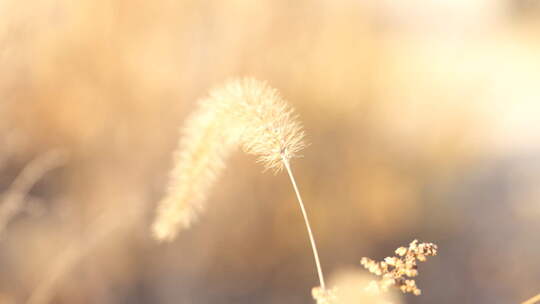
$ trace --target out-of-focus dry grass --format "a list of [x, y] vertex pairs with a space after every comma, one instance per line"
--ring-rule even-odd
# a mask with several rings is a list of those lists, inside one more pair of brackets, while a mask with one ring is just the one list
[[[256, 1], [59, 1], [45, 0], [29, 3], [7, 0], [0, 3], [0, 190], [3, 194], [28, 162], [56, 148], [68, 152], [69, 162], [45, 175], [29, 192], [24, 209], [10, 220], [0, 240], [0, 302], [25, 303], [35, 291], [54, 278], [51, 296], [55, 303], [312, 303], [308, 291], [315, 283], [309, 245], [286, 176], [265, 174], [244, 155], [238, 155], [209, 199], [209, 213], [171, 245], [157, 245], [150, 237], [149, 227], [157, 200], [162, 196], [179, 127], [196, 100], [212, 86], [236, 76], [250, 75], [265, 80], [280, 90], [299, 112], [311, 145], [294, 165], [318, 240], [323, 266], [330, 273], [359, 266], [360, 256], [382, 257], [392, 248], [415, 237], [438, 243], [440, 252], [418, 279], [424, 294], [416, 298], [402, 298], [406, 303], [516, 303], [539, 292], [538, 237], [540, 163], [538, 122], [540, 65], [538, 7], [529, 1], [414, 1], [403, 5], [388, 1]], [[72, 249], [77, 255], [73, 263], [56, 278], [59, 266]]]

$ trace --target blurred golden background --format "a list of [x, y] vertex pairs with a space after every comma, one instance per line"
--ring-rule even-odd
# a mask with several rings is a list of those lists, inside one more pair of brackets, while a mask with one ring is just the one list
[[292, 164], [310, 214], [324, 269], [328, 277], [363, 271], [358, 261], [363, 255], [379, 259], [415, 238], [439, 244], [440, 254], [421, 266], [418, 282], [423, 296], [401, 296], [402, 303], [518, 303], [540, 291], [540, 2], [527, 0], [302, 1], [216, 1], [0, 0], [0, 259], [0, 303], [261, 303], [313, 303], [309, 291], [317, 282], [311, 251], [293, 190], [284, 174], [264, 173], [253, 157], [237, 152], [210, 196], [208, 209], [201, 221], [171, 244], [157, 244], [151, 237], [149, 230], [157, 202], [164, 192], [180, 127], [197, 102], [212, 87], [234, 77], [251, 76], [270, 82], [299, 113], [311, 145]]

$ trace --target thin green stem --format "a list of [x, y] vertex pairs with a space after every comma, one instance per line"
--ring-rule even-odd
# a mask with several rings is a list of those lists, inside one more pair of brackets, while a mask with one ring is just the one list
[[312, 248], [316, 266], [320, 283], [320, 287], [324, 290], [326, 289], [322, 270], [316, 245], [309, 221], [303, 202], [290, 166], [289, 161], [285, 158], [283, 158], [283, 162], [289, 176], [297, 197], [305, 223], [308, 233]]

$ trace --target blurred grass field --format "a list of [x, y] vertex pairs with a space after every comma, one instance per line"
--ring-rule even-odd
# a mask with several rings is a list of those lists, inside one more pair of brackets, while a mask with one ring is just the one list
[[[39, 177], [0, 233], [0, 303], [25, 303], [44, 286], [52, 286], [51, 303], [247, 303], [313, 303], [308, 292], [316, 283], [310, 248], [293, 192], [284, 174], [263, 173], [255, 158], [237, 152], [209, 198], [208, 209], [201, 221], [171, 244], [158, 244], [150, 237], [150, 227], [156, 204], [164, 193], [181, 124], [207, 90], [233, 77], [251, 76], [268, 81], [295, 107], [305, 128], [310, 145], [293, 164], [311, 219], [326, 274], [339, 277], [360, 269], [361, 256], [382, 257], [415, 238], [439, 244], [439, 254], [423, 266], [418, 281], [424, 295], [400, 297], [403, 303], [518, 303], [540, 292], [540, 190], [540, 39], [540, 4], [527, 0], [393, 1], [166, 1], [44, 0], [29, 2], [2, 0], [0, 4], [0, 193], [9, 193], [13, 182], [31, 162], [52, 151], [62, 152], [66, 160]], [[7, 199], [1, 196], [0, 215]]]

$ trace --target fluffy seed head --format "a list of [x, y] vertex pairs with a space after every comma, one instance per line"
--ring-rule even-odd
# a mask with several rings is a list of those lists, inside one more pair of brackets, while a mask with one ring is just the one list
[[263, 82], [250, 78], [237, 81], [233, 81], [222, 87], [211, 92], [211, 99], [223, 105], [223, 113], [230, 118], [228, 125], [229, 134], [238, 138], [244, 152], [258, 156], [258, 161], [262, 163], [266, 169], [272, 169], [276, 171], [283, 169], [283, 160], [288, 160], [297, 156], [299, 152], [305, 147], [303, 129], [292, 109], [280, 96], [278, 92]]
[[173, 240], [180, 229], [189, 227], [205, 208], [205, 201], [212, 185], [225, 166], [226, 159], [236, 146], [241, 146], [245, 152], [256, 155], [265, 168], [280, 171], [285, 163], [297, 155], [304, 146], [304, 134], [301, 126], [292, 110], [276, 91], [263, 82], [249, 78], [231, 81], [211, 91], [209, 96], [199, 102], [197, 110], [187, 119], [175, 156], [175, 163], [171, 174], [167, 193], [158, 205], [157, 216], [153, 224], [153, 234], [159, 240]]

